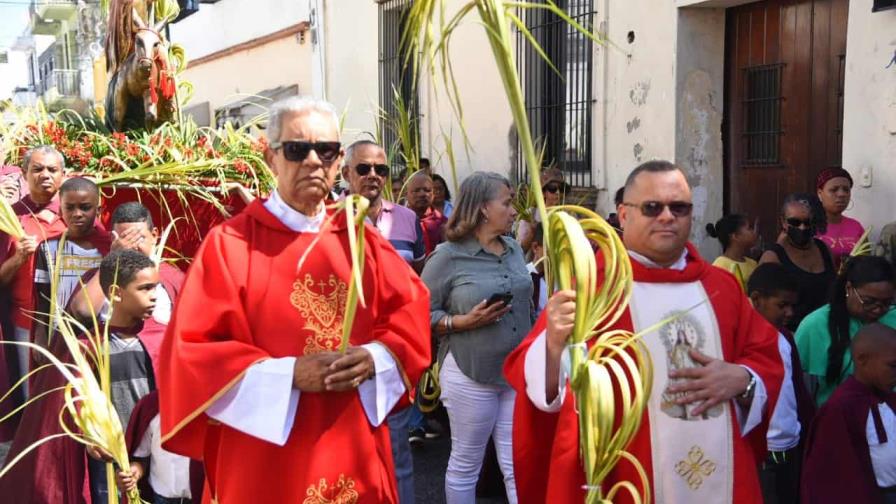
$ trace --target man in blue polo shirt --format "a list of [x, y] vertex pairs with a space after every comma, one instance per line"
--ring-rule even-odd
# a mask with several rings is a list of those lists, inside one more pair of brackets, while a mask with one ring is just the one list
[[[348, 184], [349, 193], [362, 195], [370, 201], [368, 219], [393, 246], [402, 258], [419, 273], [422, 269], [425, 256], [425, 246], [421, 227], [417, 215], [411, 210], [382, 198], [383, 187], [388, 181], [390, 171], [384, 149], [372, 141], [360, 140], [353, 143], [346, 148], [343, 160], [342, 177]], [[392, 412], [386, 419], [389, 424], [400, 504], [414, 504], [413, 464], [410, 451], [409, 438], [410, 422], [414, 406]], [[422, 420], [422, 415], [415, 415], [415, 423]]]

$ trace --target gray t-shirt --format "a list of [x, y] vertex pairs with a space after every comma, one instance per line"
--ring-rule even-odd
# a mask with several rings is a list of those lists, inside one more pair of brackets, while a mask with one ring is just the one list
[[139, 339], [135, 337], [123, 339], [114, 334], [110, 333], [109, 338], [111, 399], [121, 421], [123, 429], [127, 427], [132, 412], [138, 401], [152, 390], [153, 385], [152, 369], [150, 359]]
[[511, 311], [495, 323], [472, 330], [452, 333], [443, 339], [439, 354], [441, 359], [450, 350], [462, 372], [471, 379], [480, 383], [494, 385], [506, 385], [502, 372], [505, 359], [530, 331], [532, 324], [531, 302], [533, 285], [521, 247], [514, 239], [501, 236], [506, 250], [499, 256], [485, 250], [474, 237], [461, 242], [444, 242], [437, 247], [427, 262], [421, 276], [431, 293], [431, 323], [433, 327], [447, 314], [458, 315], [468, 313], [477, 304], [497, 293], [512, 293]]

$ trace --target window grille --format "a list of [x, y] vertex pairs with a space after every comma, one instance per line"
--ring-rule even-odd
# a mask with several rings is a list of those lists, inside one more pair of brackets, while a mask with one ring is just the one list
[[[397, 113], [394, 90], [398, 90], [413, 117], [418, 117], [419, 113], [410, 65], [405, 67], [406, 55], [401, 46], [402, 35], [413, 0], [387, 0], [379, 2], [379, 103], [382, 110], [391, 117]], [[388, 128], [384, 120], [380, 117], [379, 126], [384, 148], [388, 151], [398, 148], [397, 133]], [[393, 175], [397, 175], [406, 168], [397, 152], [390, 152]], [[412, 124], [416, 125], [418, 121], [414, 120]]]
[[[593, 47], [590, 39], [560, 18], [546, 10], [527, 9], [519, 12], [528, 30], [539, 43], [559, 71], [559, 75], [544, 61], [522, 33], [517, 33], [517, 62], [530, 126], [538, 147], [544, 146], [543, 166], [555, 165], [563, 171], [571, 185], [579, 187], [592, 186], [592, 129], [593, 93], [592, 88], [593, 66]], [[585, 28], [593, 31], [594, 9], [593, 0], [560, 0], [554, 2]], [[520, 181], [528, 180], [525, 160], [518, 156], [517, 176]]]
[[744, 143], [742, 164], [751, 166], [776, 165], [780, 163], [780, 138], [782, 134], [780, 113], [782, 100], [781, 91], [781, 83], [783, 63], [748, 67], [744, 69], [744, 127], [743, 131]]

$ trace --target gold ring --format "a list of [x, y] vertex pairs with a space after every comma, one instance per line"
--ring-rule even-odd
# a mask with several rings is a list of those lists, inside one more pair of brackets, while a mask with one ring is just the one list
[[359, 377], [357, 377], [352, 380], [353, 387], [357, 388], [359, 385], [361, 381]]

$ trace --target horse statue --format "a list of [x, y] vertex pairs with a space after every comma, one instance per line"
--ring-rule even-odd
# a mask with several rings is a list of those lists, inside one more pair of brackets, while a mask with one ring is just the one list
[[151, 129], [174, 118], [176, 109], [174, 97], [176, 89], [173, 72], [170, 67], [166, 42], [160, 32], [167, 21], [163, 20], [150, 27], [141, 15], [141, 11], [152, 13], [152, 0], [145, 3], [132, 0], [115, 0], [110, 11], [108, 35], [106, 41], [107, 68], [112, 74], [106, 99], [106, 126], [113, 131], [124, 131], [143, 127]]

